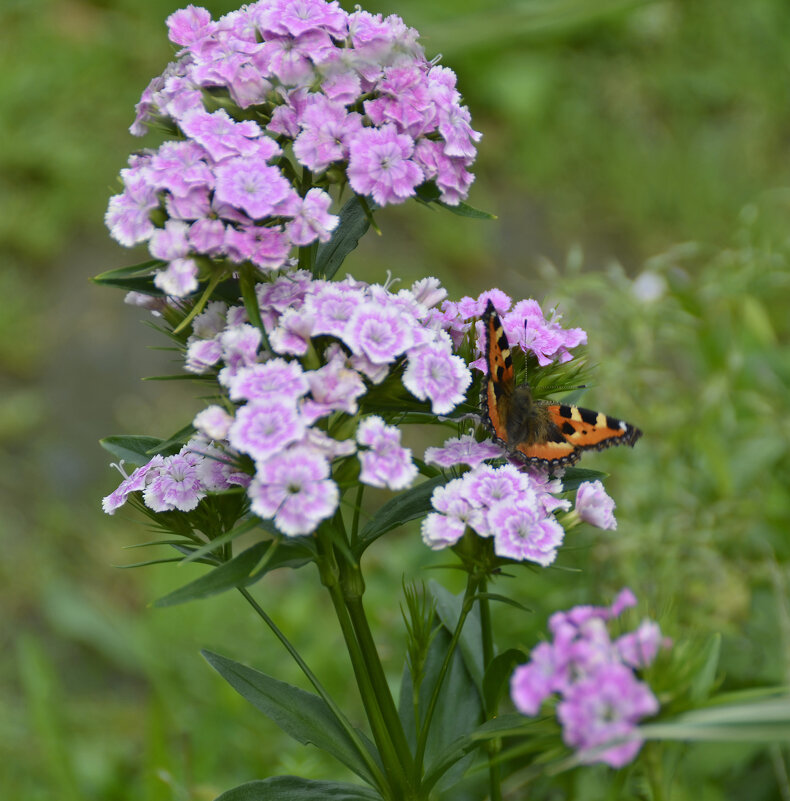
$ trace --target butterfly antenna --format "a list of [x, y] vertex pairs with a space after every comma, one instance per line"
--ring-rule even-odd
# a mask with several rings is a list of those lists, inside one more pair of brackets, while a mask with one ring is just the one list
[[538, 388], [542, 391], [571, 391], [588, 388], [588, 385], [583, 384], [581, 385], [558, 385], [545, 387], [541, 386]]

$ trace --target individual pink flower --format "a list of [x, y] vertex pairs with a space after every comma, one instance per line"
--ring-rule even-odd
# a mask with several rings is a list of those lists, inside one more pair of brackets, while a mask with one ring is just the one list
[[478, 530], [482, 516], [480, 510], [468, 500], [466, 476], [459, 479], [454, 479], [434, 490], [431, 501], [436, 512], [430, 513], [423, 522], [421, 534], [424, 542], [433, 549], [437, 550], [454, 544], [461, 538], [468, 527]]
[[465, 398], [465, 393], [472, 379], [471, 374], [462, 358], [451, 353], [449, 343], [439, 342], [425, 345], [410, 351], [407, 366], [403, 376], [403, 384], [413, 395], [421, 400], [430, 399], [432, 411], [437, 414], [448, 414]]
[[177, 510], [187, 512], [195, 509], [200, 501], [205, 495], [205, 489], [198, 474], [197, 467], [201, 457], [182, 450], [179, 454], [165, 458], [158, 468], [154, 477], [149, 480], [143, 492], [143, 498], [146, 506], [157, 512]]
[[313, 187], [307, 194], [301, 202], [300, 208], [286, 227], [286, 231], [292, 243], [299, 246], [307, 245], [315, 241], [326, 242], [331, 238], [331, 233], [336, 227], [339, 221], [339, 217], [328, 213], [332, 198], [322, 190]]
[[166, 294], [175, 297], [184, 297], [198, 288], [198, 266], [194, 259], [188, 258], [177, 258], [170, 262], [166, 269], [157, 273], [154, 278], [154, 284]]
[[278, 454], [258, 465], [256, 475], [248, 489], [252, 511], [261, 518], [274, 520], [275, 526], [287, 536], [298, 536], [312, 533], [321, 521], [331, 516], [337, 508], [339, 497], [337, 485], [331, 480], [329, 464], [326, 458], [312, 448], [301, 446], [297, 446]]
[[227, 160], [216, 168], [217, 182], [215, 192], [215, 196], [219, 201], [241, 209], [254, 219], [261, 219], [271, 214], [278, 204], [286, 200], [293, 191], [289, 183], [276, 167], [270, 166], [257, 159], [239, 157]]
[[206, 9], [190, 5], [185, 8], [175, 12], [168, 17], [166, 21], [169, 32], [169, 38], [174, 43], [186, 46], [198, 41], [211, 33], [214, 28], [210, 14]]
[[357, 430], [357, 442], [368, 449], [357, 452], [362, 467], [359, 480], [368, 485], [398, 490], [408, 487], [419, 473], [411, 458], [411, 450], [401, 446], [401, 430], [394, 426], [386, 425], [383, 419], [377, 416], [369, 416], [362, 420]]
[[599, 528], [613, 530], [617, 529], [617, 523], [613, 513], [615, 506], [615, 502], [606, 492], [601, 482], [597, 480], [593, 482], [586, 481], [579, 485], [576, 496], [575, 509], [579, 516], [583, 521]]
[[136, 469], [127, 477], [123, 471], [121, 466], [115, 465], [124, 476], [124, 479], [116, 490], [102, 499], [102, 507], [104, 512], [111, 515], [126, 502], [128, 495], [134, 492], [143, 490], [148, 482], [156, 475], [159, 469], [164, 463], [164, 457], [156, 454], [148, 463]]
[[222, 356], [225, 366], [220, 375], [220, 381], [226, 385], [230, 379], [239, 369], [257, 363], [258, 351], [261, 340], [261, 331], [256, 327], [246, 323], [237, 325], [231, 325], [218, 336], [222, 351]]
[[470, 467], [476, 467], [488, 459], [500, 458], [506, 455], [504, 449], [489, 440], [477, 442], [472, 434], [467, 434], [460, 437], [448, 439], [441, 447], [430, 447], [426, 449], [424, 457], [425, 462], [444, 468], [465, 464]]
[[423, 171], [410, 157], [414, 148], [414, 143], [410, 136], [398, 133], [394, 124], [388, 123], [378, 128], [364, 128], [349, 142], [349, 164], [347, 172], [350, 184], [356, 193], [363, 195], [371, 195], [377, 204], [400, 203], [414, 195], [416, 186], [423, 181]]
[[488, 526], [494, 536], [494, 550], [497, 555], [519, 561], [532, 561], [544, 567], [550, 565], [556, 559], [557, 549], [562, 543], [564, 536], [564, 528], [552, 517], [544, 517], [534, 498], [522, 497], [515, 504], [501, 503], [492, 508], [487, 515]]
[[309, 391], [309, 386], [307, 378], [298, 362], [275, 358], [266, 362], [241, 368], [231, 379], [228, 386], [231, 400], [245, 400], [265, 402], [270, 401], [289, 401], [294, 403]]
[[397, 308], [371, 303], [365, 303], [356, 307], [348, 322], [343, 339], [349, 346], [354, 354], [364, 355], [375, 364], [390, 363], [410, 348], [413, 341], [412, 325]]
[[281, 317], [276, 328], [269, 333], [269, 342], [273, 350], [278, 354], [300, 356], [304, 355], [309, 347], [313, 324], [313, 316], [301, 310], [289, 309]]
[[292, 402], [267, 401], [263, 403], [252, 402], [239, 409], [234, 422], [228, 431], [228, 441], [238, 451], [248, 454], [257, 460], [263, 461], [285, 449], [288, 445], [301, 439], [305, 432], [305, 424]]
[[198, 432], [213, 440], [222, 440], [226, 438], [230, 427], [234, 419], [224, 408], [218, 405], [211, 405], [197, 414], [193, 421], [193, 425]]
[[329, 359], [326, 365], [305, 375], [310, 389], [310, 397], [302, 403], [302, 413], [309, 424], [336, 411], [341, 411], [351, 415], [356, 414], [358, 410], [357, 400], [366, 392], [365, 385], [359, 374], [347, 366], [345, 357], [340, 350]]

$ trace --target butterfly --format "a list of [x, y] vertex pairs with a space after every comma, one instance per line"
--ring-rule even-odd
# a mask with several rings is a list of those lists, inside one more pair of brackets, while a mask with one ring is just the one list
[[575, 464], [584, 450], [600, 450], [615, 445], [626, 444], [633, 446], [642, 434], [639, 429], [626, 422], [599, 412], [571, 405], [534, 400], [528, 383], [516, 387], [514, 369], [508, 341], [501, 321], [490, 299], [483, 315], [485, 342], [485, 356], [488, 368], [488, 375], [482, 387], [481, 398], [485, 421], [493, 433], [495, 441], [507, 448], [512, 456], [525, 463], [538, 466], [557, 467]]

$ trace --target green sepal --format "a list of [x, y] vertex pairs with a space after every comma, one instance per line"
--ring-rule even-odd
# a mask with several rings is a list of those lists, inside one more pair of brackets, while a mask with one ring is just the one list
[[[303, 744], [311, 744], [334, 757], [366, 782], [373, 784], [374, 780], [356, 745], [325, 701], [318, 696], [281, 681], [223, 656], [205, 650], [201, 653], [209, 663], [238, 693], [262, 712], [292, 738]], [[360, 740], [376, 762], [380, 763], [377, 751], [363, 733], [357, 732]]]
[[339, 222], [330, 240], [321, 244], [318, 248], [313, 269], [313, 277], [321, 277], [330, 280], [336, 273], [349, 253], [357, 247], [359, 241], [366, 232], [370, 226], [370, 220], [358, 196], [355, 195], [345, 203], [339, 214]]
[[294, 776], [278, 776], [262, 780], [249, 782], [221, 794], [214, 801], [381, 801], [382, 796], [371, 788], [336, 782], [316, 781]]
[[526, 653], [519, 649], [509, 649], [495, 656], [486, 669], [482, 685], [484, 702], [486, 710], [489, 715], [495, 715], [500, 701], [509, 685], [510, 677], [517, 666], [526, 662], [528, 657]]
[[[192, 600], [212, 596], [233, 588], [249, 586], [257, 581], [270, 571], [282, 567], [299, 568], [312, 560], [313, 556], [310, 550], [302, 543], [294, 541], [282, 541], [276, 542], [271, 540], [257, 543], [231, 559], [225, 562], [186, 585], [155, 601], [154, 606], [161, 607], [170, 606]], [[268, 552], [276, 545], [274, 551]]]
[[195, 550], [190, 556], [183, 560], [184, 563], [197, 560], [232, 541], [237, 537], [259, 527], [271, 534], [276, 536], [280, 534], [270, 520], [263, 520], [253, 517], [243, 521], [229, 530], [211, 540]]
[[180, 445], [170, 442], [166, 442], [158, 438], [140, 435], [114, 435], [101, 439], [99, 442], [102, 447], [120, 460], [138, 466], [146, 465], [153, 456], [160, 453], [164, 455], [172, 455], [180, 449]]
[[443, 476], [437, 476], [422, 483], [410, 489], [401, 492], [381, 507], [360, 531], [358, 540], [353, 549], [358, 558], [370, 544], [387, 532], [405, 523], [420, 517], [431, 510], [431, 498], [435, 488], [444, 484], [448, 480]]
[[164, 293], [153, 284], [153, 275], [155, 271], [166, 267], [166, 262], [156, 259], [146, 261], [139, 264], [114, 269], [103, 272], [91, 279], [94, 283], [124, 289], [128, 291], [135, 291], [158, 297], [164, 297]]

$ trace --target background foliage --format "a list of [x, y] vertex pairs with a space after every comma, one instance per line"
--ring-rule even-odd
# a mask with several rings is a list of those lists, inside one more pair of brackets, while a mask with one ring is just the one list
[[[499, 214], [497, 222], [473, 222], [412, 205], [381, 212], [382, 239], [370, 234], [346, 265], [362, 278], [439, 276], [457, 297], [497, 285], [512, 294], [560, 304], [566, 323], [587, 329], [598, 382], [584, 402], [632, 420], [646, 431], [636, 450], [587, 457], [614, 475], [607, 488], [618, 501], [619, 531], [574, 533], [556, 569], [514, 578], [533, 616], [501, 611], [502, 644], [526, 647], [543, 631], [549, 611], [581, 602], [605, 602], [624, 582], [632, 586], [647, 610], [677, 640], [721, 631], [724, 687], [787, 682], [790, 648], [788, 595], [790, 327], [788, 254], [790, 6], [780, 0], [627, 2], [623, 0], [366, 2], [370, 11], [396, 12], [422, 32], [425, 47], [455, 69], [483, 141], [471, 202]], [[148, 610], [146, 603], [190, 578], [162, 568], [122, 572], [109, 566], [137, 560], [121, 547], [148, 539], [140, 520], [102, 517], [97, 499], [115, 486], [97, 438], [116, 431], [167, 436], [200, 406], [175, 384], [139, 383], [139, 377], [167, 371], [167, 356], [144, 348], [160, 343], [119, 296], [88, 285], [89, 275], [136, 259], [110, 242], [101, 220], [119, 168], [140, 142], [125, 133], [141, 90], [170, 58], [163, 20], [178, 4], [152, 0], [5, 0], [0, 11], [0, 298], [0, 605], [3, 610], [0, 743], [7, 796], [28, 799], [210, 799], [227, 786], [273, 774], [338, 775], [316, 752], [284, 743], [278, 731], [219, 680], [197, 654], [205, 646], [300, 683], [286, 659], [234, 596], [167, 609]], [[676, 799], [774, 799], [789, 791], [782, 749], [672, 746], [664, 756]], [[270, 576], [255, 593], [344, 701], [347, 666], [336, 660], [335, 630], [322, 625], [323, 598], [299, 572]], [[410, 529], [371, 548], [369, 602], [391, 634], [382, 647], [394, 683], [402, 668], [399, 591], [402, 573], [419, 576], [434, 559]], [[611, 787], [604, 770], [567, 778], [569, 798], [601, 798]], [[219, 15], [236, 4], [214, 1], [206, 6]]]

